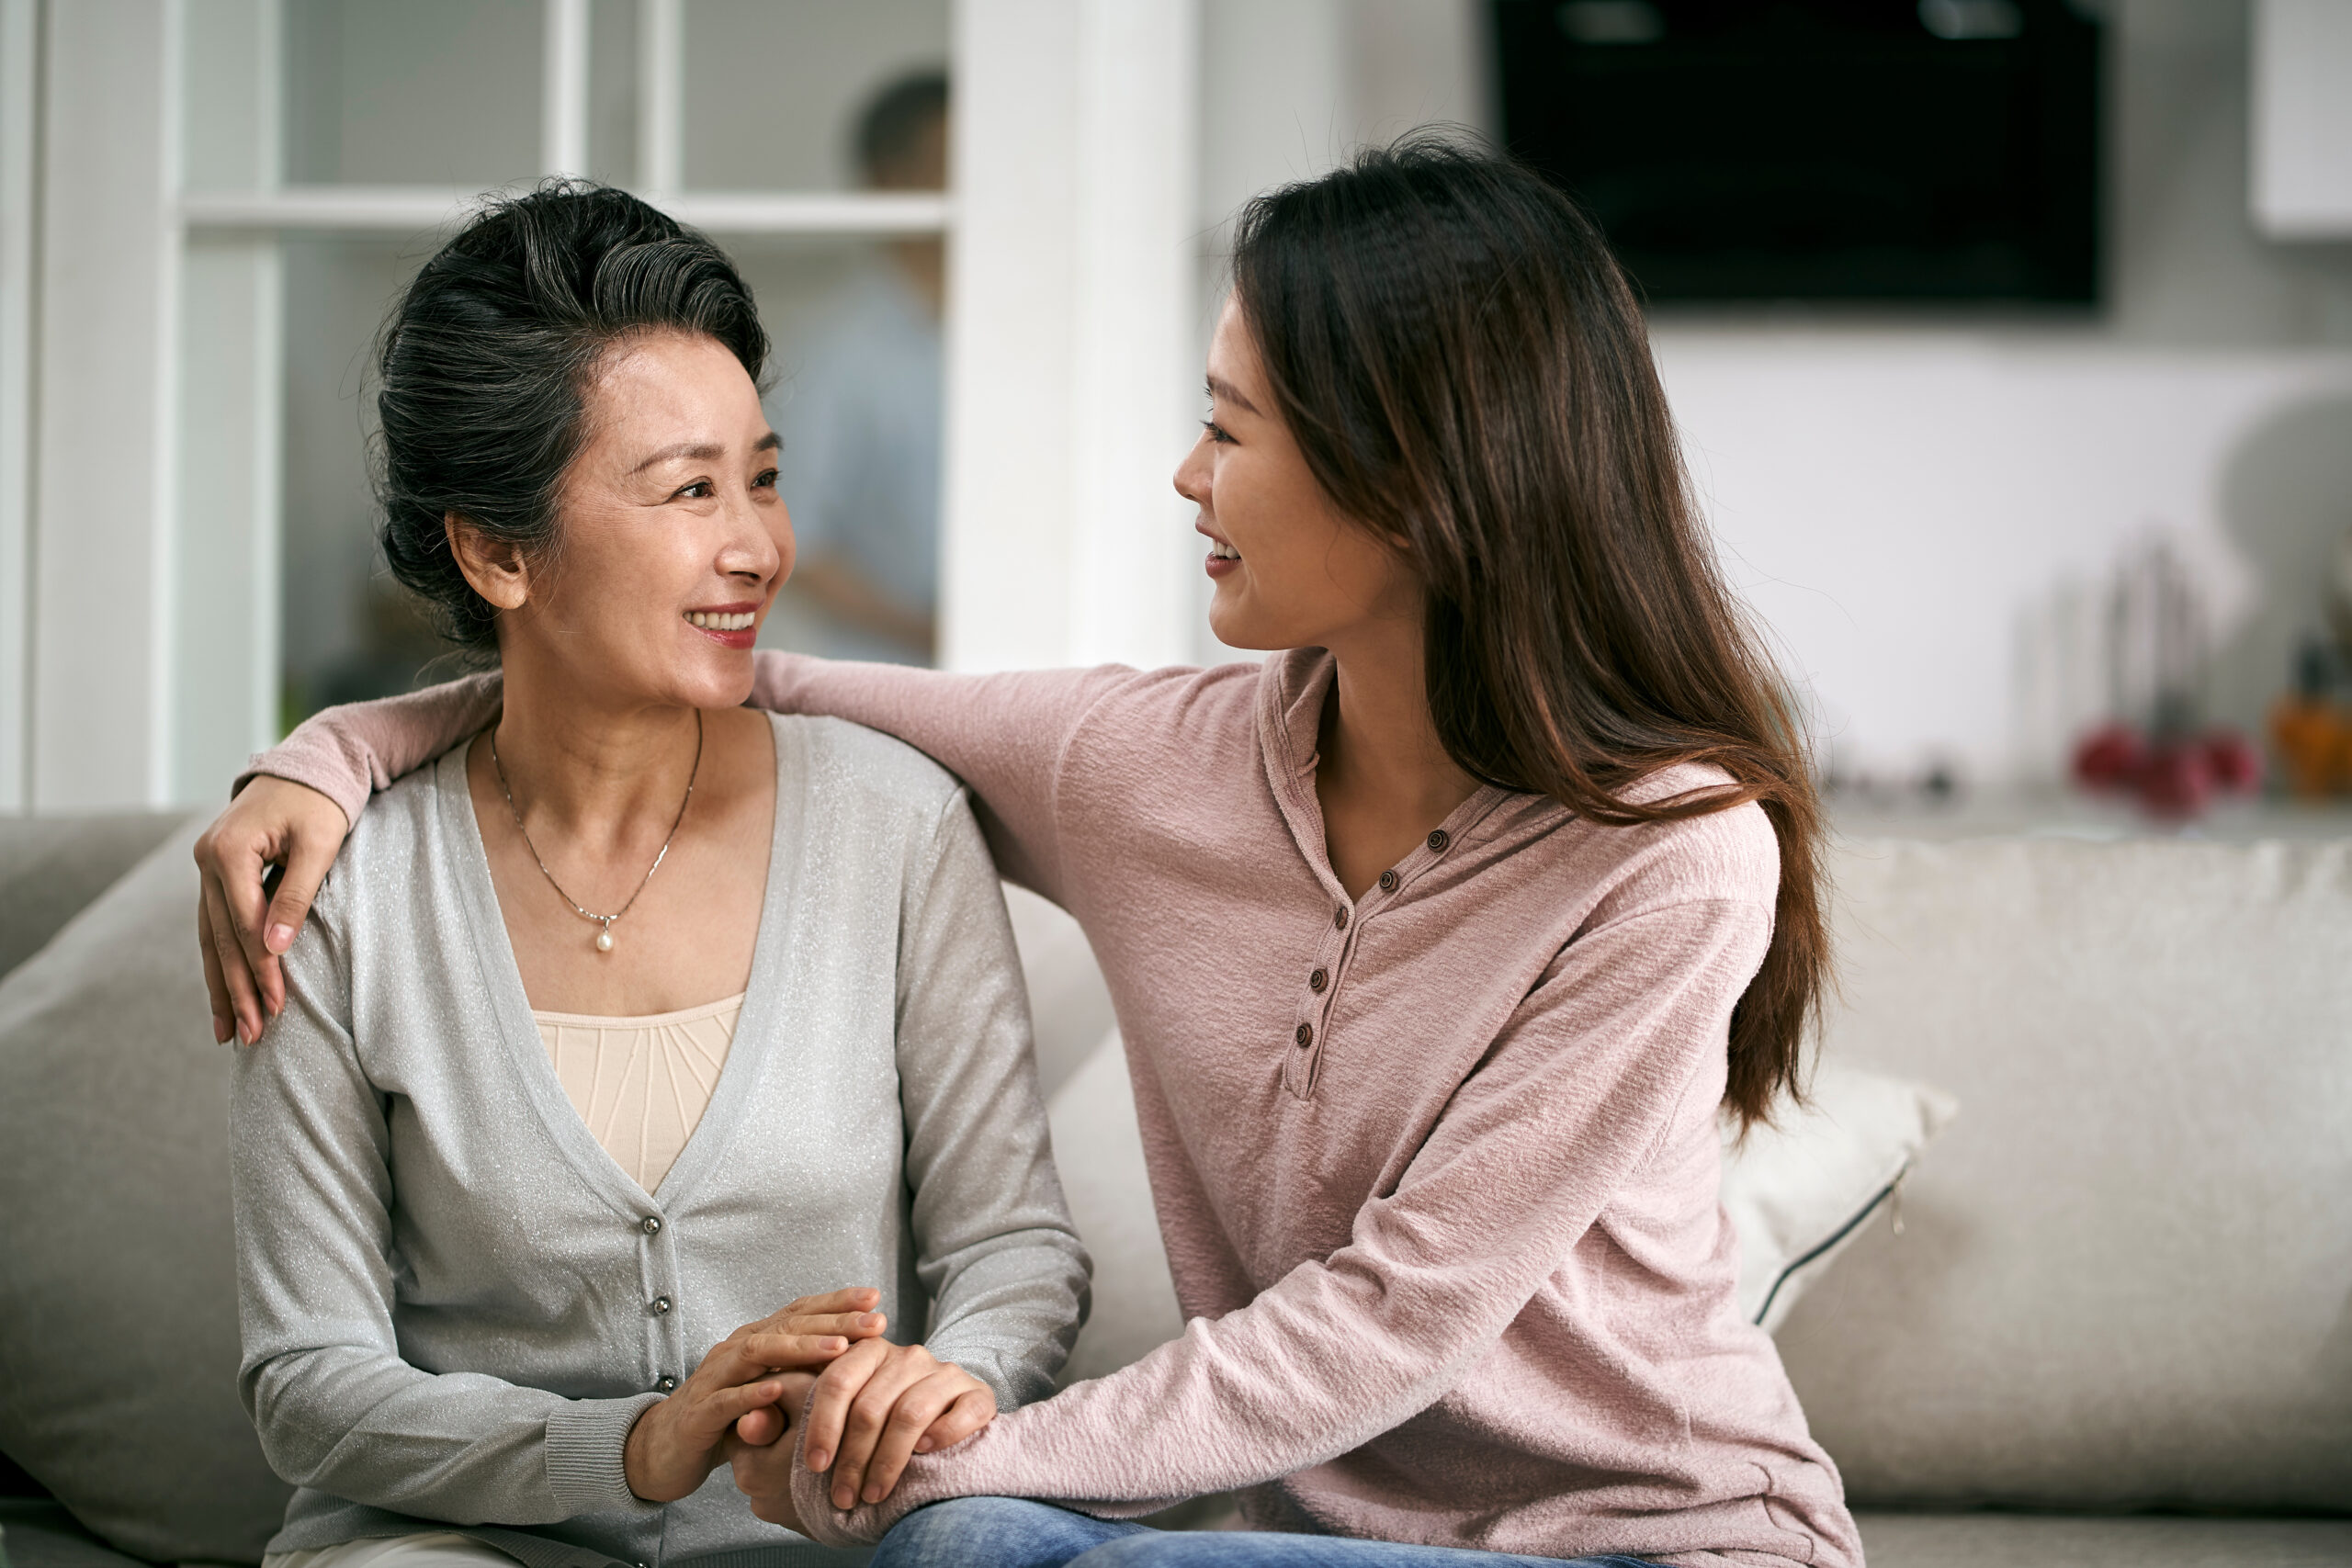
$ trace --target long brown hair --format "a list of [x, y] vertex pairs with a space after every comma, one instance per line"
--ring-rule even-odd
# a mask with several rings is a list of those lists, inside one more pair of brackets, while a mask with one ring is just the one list
[[[1235, 288], [1281, 411], [1318, 481], [1341, 512], [1403, 545], [1425, 581], [1426, 693], [1439, 735], [1454, 762], [1483, 782], [1550, 796], [1587, 819], [1616, 826], [1679, 819], [1758, 802], [1779, 840], [1780, 884], [1769, 952], [1731, 1016], [1726, 1106], [1745, 1125], [1766, 1118], [1778, 1095], [1799, 1092], [1803, 1044], [1828, 977], [1816, 800], [1802, 736], [1745, 616], [1718, 574], [1633, 292], [1597, 229], [1566, 196], [1513, 161], [1425, 134], [1362, 155], [1330, 175], [1260, 196], [1240, 215], [1232, 265]], [[1662, 768], [1687, 762], [1713, 764], [1735, 782], [1643, 805], [1625, 798], [1630, 785]]]

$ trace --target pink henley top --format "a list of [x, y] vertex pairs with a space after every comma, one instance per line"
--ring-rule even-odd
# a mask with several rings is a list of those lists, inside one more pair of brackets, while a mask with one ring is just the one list
[[[1309, 649], [1251, 665], [1139, 672], [1121, 668], [968, 676], [760, 654], [755, 705], [848, 717], [909, 740], [969, 784], [1001, 870], [1071, 911], [1105, 969], [1125, 1042], [1156, 1205], [1187, 1328], [1130, 1368], [1012, 1412], [954, 1450], [917, 1459], [888, 1501], [841, 1514], [803, 1468], [795, 1493], [808, 1532], [831, 1545], [870, 1541], [914, 1506], [965, 1494], [1037, 1497], [1102, 1515], [1137, 1516], [1192, 1495], [1241, 1488], [1252, 1525], [1555, 1557], [1631, 1552], [1679, 1563], [1860, 1568], [1863, 1554], [1832, 1461], [1814, 1441], [1770, 1340], [1738, 1312], [1736, 1241], [1716, 1197], [1728, 1017], [1768, 945], [1779, 869], [1774, 834], [1754, 805], [1667, 825], [1600, 827], [1543, 797], [1482, 788], [1361, 900], [1350, 900], [1329, 867], [1315, 784], [1318, 720], [1333, 666]], [[498, 690], [489, 677], [317, 716], [255, 766], [327, 792], [356, 819], [368, 792], [488, 721]], [[1646, 799], [1722, 781], [1684, 768], [1645, 781]]]

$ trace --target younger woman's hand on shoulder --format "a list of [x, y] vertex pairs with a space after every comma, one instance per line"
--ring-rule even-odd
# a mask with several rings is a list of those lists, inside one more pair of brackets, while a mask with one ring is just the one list
[[[267, 1019], [283, 1011], [286, 987], [277, 957], [289, 948], [350, 828], [340, 807], [326, 795], [303, 784], [268, 775], [255, 776], [197, 841], [193, 854], [201, 874], [197, 929], [217, 1042], [258, 1043]], [[265, 885], [271, 865], [282, 865], [285, 873], [273, 898]]]
[[818, 1378], [802, 1451], [811, 1471], [831, 1473], [831, 1499], [839, 1509], [884, 1500], [895, 1487], [910, 1456], [946, 1448], [981, 1430], [998, 1412], [991, 1388], [956, 1364], [939, 1360], [922, 1345], [899, 1346], [879, 1339], [864, 1342], [835, 1359]]

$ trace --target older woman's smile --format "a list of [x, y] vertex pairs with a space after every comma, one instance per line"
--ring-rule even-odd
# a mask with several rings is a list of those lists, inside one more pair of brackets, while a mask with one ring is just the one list
[[762, 605], [758, 604], [739, 604], [687, 611], [684, 618], [693, 626], [713, 640], [732, 649], [750, 649], [755, 644], [758, 615]]

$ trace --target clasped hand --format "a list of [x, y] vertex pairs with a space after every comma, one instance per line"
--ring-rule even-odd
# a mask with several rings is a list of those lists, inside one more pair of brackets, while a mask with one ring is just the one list
[[650, 1502], [667, 1502], [691, 1495], [720, 1462], [728, 1462], [758, 1518], [797, 1529], [790, 1488], [795, 1443], [785, 1441], [806, 1404], [808, 1432], [800, 1450], [811, 1470], [832, 1474], [831, 1501], [842, 1509], [888, 1497], [911, 1455], [944, 1449], [981, 1429], [997, 1413], [992, 1390], [960, 1367], [936, 1359], [923, 1346], [898, 1346], [881, 1337], [887, 1326], [874, 1289], [856, 1288], [798, 1299], [765, 1320], [741, 1327], [712, 1349], [670, 1397], [646, 1409], [626, 1440], [625, 1471], [632, 1493]]

